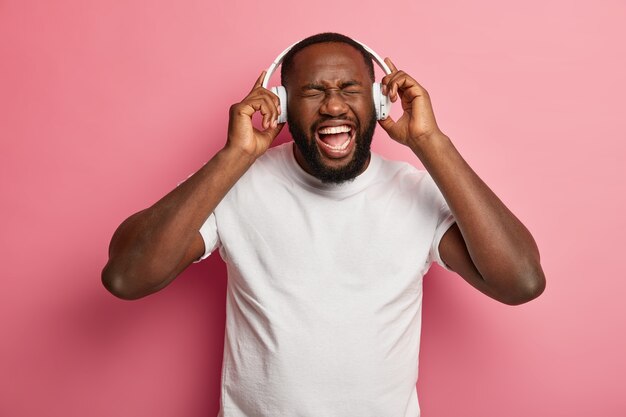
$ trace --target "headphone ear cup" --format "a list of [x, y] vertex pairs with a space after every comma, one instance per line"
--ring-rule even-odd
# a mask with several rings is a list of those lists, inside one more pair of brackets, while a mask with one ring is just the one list
[[372, 91], [377, 120], [382, 120], [386, 119], [389, 115], [391, 108], [391, 102], [388, 96], [382, 94], [382, 87], [380, 83], [373, 83]]
[[278, 117], [278, 123], [287, 123], [287, 95], [286, 90], [284, 86], [278, 86], [273, 88], [272, 86], [271, 91], [279, 97], [280, 105], [281, 112]]

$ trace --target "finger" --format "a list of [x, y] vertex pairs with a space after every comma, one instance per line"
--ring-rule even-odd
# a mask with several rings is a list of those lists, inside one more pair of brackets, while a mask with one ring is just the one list
[[271, 108], [274, 105], [269, 105], [267, 101], [260, 97], [253, 99], [248, 99], [241, 103], [243, 105], [241, 108], [240, 114], [252, 117], [254, 113], [259, 112], [261, 116], [261, 122], [263, 129], [268, 128], [271, 123]]
[[415, 83], [400, 83], [399, 86], [399, 90], [403, 101], [411, 103], [414, 99], [422, 97], [427, 97], [427, 93], [419, 84]]
[[261, 123], [264, 129], [267, 129], [272, 123], [272, 121], [278, 118], [278, 107], [276, 103], [273, 99], [270, 94], [255, 94], [246, 98], [242, 103], [248, 106], [249, 110], [245, 113], [251, 117], [253, 113], [258, 111], [262, 117]]
[[277, 109], [277, 113], [279, 114], [281, 113], [280, 98], [276, 94], [269, 90], [268, 91], [269, 93], [272, 101], [276, 107]]
[[254, 99], [246, 99], [243, 103], [246, 107], [245, 114], [251, 118], [253, 117], [254, 113], [260, 113], [261, 119], [261, 124], [264, 130], [266, 128], [267, 120], [266, 114], [267, 116], [268, 111], [264, 102], [261, 98], [258, 97]]
[[277, 136], [282, 129], [284, 127], [285, 123], [279, 123], [281, 124], [275, 123], [277, 124], [270, 127], [261, 133], [264, 135], [270, 140], [270, 142]]
[[396, 70], [397, 71], [385, 77], [384, 81], [386, 85], [386, 90], [385, 88], [386, 93], [393, 102], [395, 102], [397, 98], [398, 85], [398, 80], [399, 80], [406, 76], [405, 72]]
[[409, 94], [410, 98], [421, 94], [424, 90], [419, 83], [403, 71], [398, 71], [388, 83], [389, 96], [392, 101], [396, 100], [399, 92], [401, 98], [405, 98], [405, 93], [410, 92], [413, 90], [417, 90], [413, 94]]
[[272, 95], [268, 94], [264, 94], [261, 98], [263, 101], [267, 109], [267, 113], [266, 117], [267, 125], [266, 127], [276, 124], [274, 122], [278, 119], [279, 109], [280, 108], [277, 102]]
[[386, 75], [382, 78], [381, 83], [382, 85], [388, 87], [383, 91], [386, 93], [388, 92], [390, 87], [390, 83], [399, 76], [403, 74], [404, 74], [404, 72], [399, 70], [392, 64], [392, 66], [390, 66], [390, 70], [393, 66], [392, 72], [391, 73]]
[[384, 61], [388, 66], [391, 69], [392, 73], [398, 71], [397, 67], [393, 63], [389, 57], [386, 57], [384, 60]]
[[256, 81], [251, 91], [252, 91], [258, 87], [262, 86], [262, 84], [263, 82], [267, 71], [265, 70], [264, 69]]
[[388, 91], [388, 89], [387, 85], [389, 81], [392, 77], [398, 70], [388, 56], [384, 60], [384, 61], [387, 65], [391, 71], [391, 73], [386, 75], [385, 75], [381, 81], [382, 87], [382, 93], [386, 95], [387, 95]]
[[397, 81], [392, 83], [391, 96], [391, 97], [394, 102], [397, 100], [398, 88], [398, 83]]
[[276, 108], [279, 115], [281, 111], [280, 106], [280, 100], [278, 96], [270, 90], [266, 89], [263, 88], [253, 92], [252, 91], [248, 98], [254, 98], [265, 97], [269, 98]]

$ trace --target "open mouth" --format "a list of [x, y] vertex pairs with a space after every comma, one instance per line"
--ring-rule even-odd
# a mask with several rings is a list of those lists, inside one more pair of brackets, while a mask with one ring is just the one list
[[317, 130], [316, 135], [316, 139], [322, 146], [322, 150], [324, 150], [327, 155], [334, 157], [342, 156], [348, 153], [354, 140], [354, 129], [348, 125], [340, 125], [338, 126], [325, 126]]

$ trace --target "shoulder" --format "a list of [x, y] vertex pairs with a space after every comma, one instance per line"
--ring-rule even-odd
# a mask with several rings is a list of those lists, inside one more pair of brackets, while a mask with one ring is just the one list
[[243, 192], [245, 194], [254, 191], [262, 192], [270, 189], [285, 181], [287, 177], [285, 166], [285, 161], [290, 149], [283, 144], [269, 149], [255, 161], [239, 180], [236, 182], [227, 195], [227, 197], [232, 197]]
[[283, 169], [286, 159], [289, 155], [291, 148], [287, 142], [270, 148], [262, 155], [258, 158], [250, 168], [247, 173], [256, 174], [271, 172], [279, 173], [284, 171]]
[[377, 154], [373, 153], [372, 157], [378, 159], [380, 167], [377, 176], [383, 181], [390, 182], [396, 187], [408, 190], [414, 190], [418, 188], [428, 187], [432, 179], [426, 170], [418, 168], [405, 161], [391, 160]]
[[379, 155], [375, 156], [380, 159], [379, 177], [385, 188], [398, 197], [410, 201], [420, 207], [431, 207], [436, 210], [444, 204], [444, 198], [440, 190], [429, 173], [425, 169], [416, 167], [405, 161], [389, 160]]
[[242, 177], [242, 179], [258, 176], [268, 172], [269, 171], [276, 171], [280, 169], [284, 163], [284, 161], [288, 151], [286, 144], [282, 144], [268, 149], [264, 154], [257, 158]]

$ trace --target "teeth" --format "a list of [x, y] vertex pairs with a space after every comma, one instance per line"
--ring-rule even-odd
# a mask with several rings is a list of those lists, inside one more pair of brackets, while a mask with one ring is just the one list
[[330, 127], [326, 127], [322, 128], [317, 132], [320, 134], [332, 134], [345, 133], [350, 131], [351, 129], [350, 127], [346, 125], [341, 125], [343, 126]]
[[321, 143], [331, 150], [339, 151], [344, 150], [348, 147], [348, 146], [351, 140], [351, 138], [350, 137], [347, 141], [342, 144], [338, 146], [332, 146], [324, 142]]

